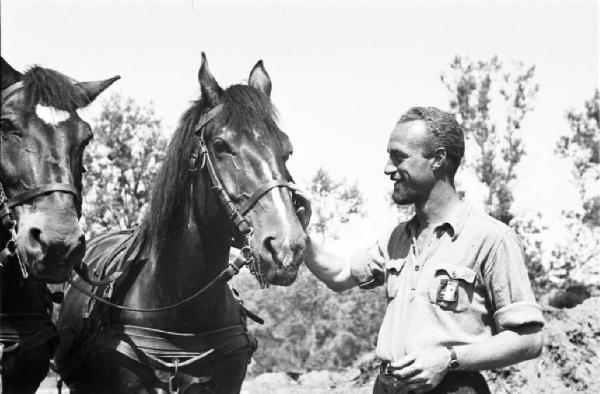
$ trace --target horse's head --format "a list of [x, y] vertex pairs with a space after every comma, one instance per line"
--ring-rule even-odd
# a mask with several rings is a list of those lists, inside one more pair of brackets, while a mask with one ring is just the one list
[[80, 215], [83, 167], [82, 162], [83, 150], [92, 137], [91, 127], [77, 115], [76, 110], [86, 106], [119, 77], [97, 82], [76, 82], [53, 70], [34, 67], [22, 75], [1, 59], [1, 83], [2, 93], [0, 151], [0, 181], [9, 200], [8, 205], [16, 220], [16, 235], [17, 251], [35, 277], [53, 282], [65, 280], [71, 268], [81, 261], [85, 248], [85, 238], [78, 221]]
[[[235, 85], [222, 89], [211, 74], [204, 56], [199, 73], [200, 86], [202, 95], [200, 105], [213, 113], [201, 130], [196, 129], [197, 137], [206, 143], [208, 159], [204, 164], [205, 171], [197, 176], [206, 178], [206, 172], [214, 190], [215, 179], [210, 179], [211, 170], [222, 185], [224, 192], [231, 201], [233, 210], [238, 212], [246, 222], [234, 226], [234, 236], [241, 239], [240, 228], [253, 229], [249, 236], [249, 243], [257, 261], [255, 268], [267, 283], [287, 286], [295, 280], [305, 247], [306, 236], [296, 213], [297, 208], [294, 203], [292, 179], [286, 167], [286, 162], [293, 151], [288, 136], [277, 127], [275, 110], [270, 99], [271, 81], [261, 61], [256, 64], [250, 73], [248, 85]], [[221, 197], [220, 206], [226, 205]], [[231, 208], [226, 215], [231, 216]]]

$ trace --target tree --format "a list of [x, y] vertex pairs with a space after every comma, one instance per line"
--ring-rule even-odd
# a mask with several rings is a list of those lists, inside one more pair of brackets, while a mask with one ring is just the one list
[[489, 214], [507, 224], [514, 216], [511, 211], [513, 197], [511, 185], [516, 177], [516, 169], [525, 153], [522, 143], [522, 126], [525, 116], [533, 109], [532, 104], [539, 87], [534, 81], [535, 66], [525, 66], [522, 62], [518, 62], [510, 69], [496, 57], [483, 61], [475, 61], [457, 56], [451, 64], [448, 72], [442, 74], [441, 79], [451, 94], [450, 107], [459, 114], [467, 142], [474, 148], [476, 153], [472, 156], [467, 156], [466, 165], [474, 170], [478, 178], [489, 189], [485, 204]]
[[514, 228], [521, 237], [526, 257], [525, 261], [534, 290], [539, 294], [546, 292], [550, 282], [546, 266], [542, 260], [542, 233], [547, 229], [540, 214], [536, 213], [517, 218], [511, 210], [514, 197], [512, 191], [513, 182], [516, 178], [518, 166], [526, 152], [522, 143], [523, 122], [527, 114], [533, 110], [533, 102], [540, 87], [534, 80], [535, 66], [526, 66], [521, 62], [516, 62], [510, 66], [503, 63], [496, 56], [488, 60], [477, 61], [457, 56], [450, 65], [450, 69], [440, 77], [451, 95], [449, 107], [458, 114], [465, 133], [466, 145], [465, 166], [474, 172], [477, 178], [487, 189], [487, 195], [484, 202], [485, 208], [490, 215]]
[[320, 167], [310, 181], [310, 196], [313, 207], [313, 210], [309, 232], [316, 232], [320, 237], [322, 242], [329, 238], [336, 238], [338, 230], [340, 225], [345, 224], [354, 216], [364, 216], [363, 209], [364, 199], [356, 183], [352, 184], [348, 184], [345, 180], [338, 181], [334, 180], [328, 171]]
[[553, 250], [552, 272], [559, 283], [566, 287], [575, 283], [584, 282], [599, 281], [600, 277], [600, 92], [596, 89], [591, 99], [585, 102], [583, 110], [568, 110], [566, 116], [570, 126], [570, 133], [560, 137], [555, 150], [558, 155], [570, 161], [572, 168], [573, 180], [579, 192], [581, 204], [578, 208], [563, 211], [566, 227], [568, 231], [564, 241]]
[[94, 138], [84, 154], [84, 165], [88, 172], [84, 176], [84, 194], [83, 205], [86, 229], [90, 236], [94, 236], [104, 231], [128, 228], [139, 223], [149, 202], [149, 195], [152, 181], [165, 154], [167, 143], [161, 132], [161, 125], [154, 112], [152, 106], [140, 106], [131, 98], [125, 98], [118, 95], [113, 95], [103, 103], [103, 108], [93, 128]]

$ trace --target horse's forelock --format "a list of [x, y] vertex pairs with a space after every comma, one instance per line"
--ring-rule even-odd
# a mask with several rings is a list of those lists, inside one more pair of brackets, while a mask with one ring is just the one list
[[65, 111], [73, 111], [79, 108], [84, 107], [90, 102], [85, 91], [77, 87], [72, 79], [56, 71], [38, 66], [34, 66], [25, 73], [23, 77], [26, 101], [28, 105], [32, 108], [39, 104]]

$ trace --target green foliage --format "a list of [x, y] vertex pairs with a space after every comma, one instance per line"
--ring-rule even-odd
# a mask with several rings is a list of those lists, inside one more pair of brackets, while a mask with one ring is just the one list
[[451, 94], [450, 107], [459, 114], [466, 138], [477, 151], [475, 155], [466, 157], [466, 165], [474, 170], [478, 178], [488, 189], [488, 195], [485, 203], [489, 214], [508, 224], [514, 215], [510, 212], [513, 198], [511, 186], [516, 177], [516, 168], [525, 153], [522, 143], [522, 124], [526, 114], [533, 109], [532, 104], [539, 87], [534, 81], [535, 66], [526, 67], [523, 63], [517, 63], [512, 67], [507, 66], [496, 57], [483, 61], [476, 61], [457, 56], [451, 64], [449, 70], [440, 77]]
[[93, 236], [106, 231], [132, 227], [140, 221], [148, 204], [152, 180], [164, 156], [166, 148], [166, 139], [162, 136], [160, 122], [156, 117], [151, 106], [139, 106], [130, 98], [124, 98], [118, 95], [112, 95], [104, 104], [100, 115], [93, 127], [94, 137], [84, 156], [84, 165], [87, 171], [84, 177], [84, 210], [85, 226], [89, 235]]
[[566, 116], [570, 126], [570, 133], [561, 137], [556, 148], [556, 153], [571, 162], [573, 178], [580, 195], [581, 205], [576, 209], [563, 211], [565, 225], [568, 230], [564, 242], [560, 243], [552, 252], [552, 272], [555, 280], [565, 287], [580, 282], [587, 283], [600, 281], [600, 92], [596, 89], [592, 98], [585, 102], [583, 110], [569, 110]]

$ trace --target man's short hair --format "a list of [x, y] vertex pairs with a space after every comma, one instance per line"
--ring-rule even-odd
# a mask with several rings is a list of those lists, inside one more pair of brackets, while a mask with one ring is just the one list
[[437, 148], [445, 148], [447, 156], [449, 160], [449, 175], [454, 176], [459, 166], [464, 155], [465, 145], [464, 132], [453, 114], [441, 110], [434, 107], [412, 107], [402, 115], [398, 123], [406, 123], [412, 121], [421, 120], [425, 122], [431, 135], [424, 154], [427, 157], [431, 157]]

